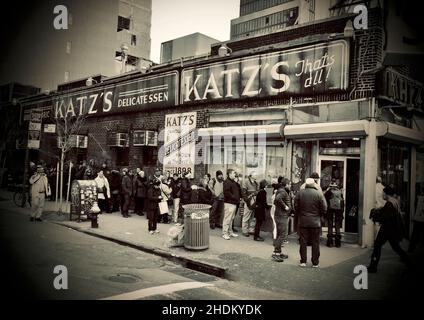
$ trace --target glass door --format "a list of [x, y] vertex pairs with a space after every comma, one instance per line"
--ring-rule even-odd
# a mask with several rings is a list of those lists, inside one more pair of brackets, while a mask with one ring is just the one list
[[[336, 179], [336, 182], [343, 194], [343, 198], [346, 199], [346, 163], [347, 159], [346, 157], [324, 156], [320, 156], [319, 159], [320, 185], [324, 193], [328, 188], [332, 179]], [[345, 228], [345, 219], [343, 220], [342, 232]]]

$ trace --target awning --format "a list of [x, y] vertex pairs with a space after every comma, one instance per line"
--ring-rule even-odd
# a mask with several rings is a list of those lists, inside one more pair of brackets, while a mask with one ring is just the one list
[[282, 128], [282, 124], [274, 124], [270, 125], [246, 126], [219, 127], [203, 128], [198, 129], [198, 135], [201, 136], [209, 135], [210, 136], [228, 136], [251, 135], [266, 134], [266, 138], [281, 138]]
[[369, 122], [365, 120], [359, 120], [355, 121], [349, 121], [325, 123], [302, 124], [296, 125], [286, 125], [284, 128], [284, 137], [292, 139], [321, 139], [349, 137], [362, 137], [367, 136], [368, 132]]
[[376, 133], [378, 137], [383, 137], [391, 139], [398, 141], [420, 145], [424, 144], [424, 132], [408, 128], [398, 125], [386, 122], [378, 122], [377, 125], [377, 133]]

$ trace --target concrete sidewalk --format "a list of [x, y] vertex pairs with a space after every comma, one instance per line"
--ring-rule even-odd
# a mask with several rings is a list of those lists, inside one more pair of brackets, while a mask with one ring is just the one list
[[[146, 216], [138, 216], [133, 214], [131, 218], [123, 218], [119, 212], [101, 214], [98, 219], [99, 229], [93, 229], [89, 220], [81, 222], [69, 221], [69, 214], [59, 215], [55, 212], [45, 212], [43, 216], [45, 220], [65, 226], [81, 232], [108, 239], [125, 245], [129, 245], [148, 252], [187, 262], [195, 262], [206, 267], [226, 270], [229, 260], [236, 265], [239, 260], [250, 260], [248, 259], [237, 259], [241, 257], [249, 257], [263, 260], [263, 263], [276, 264], [271, 258], [273, 250], [271, 233], [261, 232], [264, 242], [253, 241], [253, 236], [245, 237], [239, 233], [239, 237], [226, 240], [221, 237], [221, 229], [210, 230], [210, 243], [208, 249], [199, 251], [188, 250], [183, 247], [168, 247], [168, 238], [167, 233], [172, 224], [158, 224], [158, 229], [160, 233], [152, 235], [148, 232], [148, 222]], [[322, 241], [321, 249], [320, 268], [327, 268], [341, 263], [370, 251], [361, 248], [357, 245], [345, 244], [340, 248], [327, 248]], [[290, 257], [281, 264], [288, 265], [299, 265], [299, 247], [296, 234], [291, 234], [289, 238], [289, 244], [284, 245], [283, 252]], [[4, 200], [0, 202], [0, 208], [6, 208], [29, 214], [29, 209], [17, 208], [11, 200], [13, 194], [1, 190], [0, 195]], [[308, 261], [311, 255], [309, 247], [308, 252]], [[53, 207], [49, 204], [45, 207]]]

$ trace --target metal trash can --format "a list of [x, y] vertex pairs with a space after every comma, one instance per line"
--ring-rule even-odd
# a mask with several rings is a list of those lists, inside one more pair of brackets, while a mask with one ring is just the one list
[[203, 250], [209, 248], [209, 211], [211, 207], [210, 205], [202, 204], [193, 204], [183, 205], [184, 213], [184, 228], [185, 232], [184, 237], [184, 248], [192, 250]]

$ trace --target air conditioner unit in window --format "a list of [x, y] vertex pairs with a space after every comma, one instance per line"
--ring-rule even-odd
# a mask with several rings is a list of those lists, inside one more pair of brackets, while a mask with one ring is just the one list
[[[88, 136], [78, 135], [71, 135], [68, 139], [69, 146], [72, 148], [87, 148], [88, 146]], [[58, 147], [61, 148], [62, 146], [62, 137], [59, 136], [58, 139]]]
[[128, 133], [112, 133], [108, 136], [108, 140], [107, 145], [111, 147], [128, 147], [129, 145]]
[[146, 146], [157, 146], [158, 144], [158, 132], [154, 131], [146, 131]]

